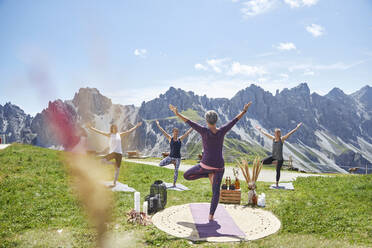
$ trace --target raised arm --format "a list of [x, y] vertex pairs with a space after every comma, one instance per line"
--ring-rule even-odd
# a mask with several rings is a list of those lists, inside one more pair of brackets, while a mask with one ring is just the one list
[[172, 137], [161, 127], [158, 120], [156, 120], [156, 123], [161, 132], [162, 132], [169, 142], [170, 142]]
[[291, 135], [299, 129], [299, 128], [302, 124], [302, 122], [300, 123], [295, 127], [297, 128], [295, 128], [288, 133], [286, 135], [282, 136], [282, 142], [283, 142], [287, 139], [288, 139], [290, 135]]
[[178, 111], [177, 107], [176, 107], [171, 104], [169, 104], [169, 107], [172, 112], [174, 112], [175, 115], [179, 117], [182, 121], [187, 122], [189, 119], [180, 113]]
[[105, 136], [108, 137], [110, 136], [110, 133], [108, 133], [104, 132], [92, 127], [90, 123], [88, 123], [87, 125], [86, 123], [86, 127], [90, 130], [97, 133]]
[[189, 128], [191, 129], [188, 129], [188, 131], [180, 137], [180, 140], [183, 141], [193, 130], [193, 128]]
[[169, 106], [170, 110], [174, 112], [176, 116], [177, 116], [183, 121], [187, 123], [192, 128], [201, 134], [202, 133], [205, 131], [205, 127], [202, 126], [197, 123], [192, 121], [186, 117], [179, 113], [177, 107], [174, 106], [170, 104]]
[[268, 138], [273, 140], [275, 137], [269, 134], [263, 130], [262, 129], [261, 127], [257, 126], [256, 125], [256, 129], [257, 129], [263, 134], [268, 137]]
[[222, 130], [222, 132], [227, 133], [242, 117], [247, 111], [249, 107], [252, 103], [252, 102], [247, 103], [249, 104], [245, 104], [243, 110], [233, 119], [232, 120], [221, 127], [220, 130]]
[[252, 104], [251, 100], [248, 104], [245, 104], [243, 110], [234, 118], [237, 118], [239, 120], [241, 119], [243, 115], [247, 113], [248, 108], [252, 105]]
[[136, 124], [137, 125], [132, 128], [124, 132], [120, 133], [120, 136], [123, 137], [129, 134], [135, 130], [142, 125], [142, 122], [140, 122]]

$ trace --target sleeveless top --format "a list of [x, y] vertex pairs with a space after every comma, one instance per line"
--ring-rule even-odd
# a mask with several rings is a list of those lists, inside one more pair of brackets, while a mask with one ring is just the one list
[[122, 150], [121, 137], [119, 133], [115, 133], [117, 134], [110, 134], [109, 149], [109, 153], [113, 153], [113, 152], [117, 153], [122, 154]]
[[283, 143], [280, 137], [279, 141], [275, 141], [275, 139], [273, 139], [272, 151], [272, 155], [273, 159], [279, 160], [283, 160]]
[[182, 143], [180, 139], [176, 139], [178, 140], [176, 141], [175, 142], [173, 138], [171, 138], [170, 145], [170, 154], [169, 156], [173, 158], [181, 158], [181, 154], [180, 152]]

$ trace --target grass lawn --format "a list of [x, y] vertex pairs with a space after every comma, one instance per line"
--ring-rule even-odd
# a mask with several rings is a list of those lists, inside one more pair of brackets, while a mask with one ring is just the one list
[[[144, 160], [142, 161], [154, 162], [158, 163], [160, 162], [162, 158], [156, 157], [147, 157], [149, 158], [139, 159], [135, 159], [133, 160], [140, 161]], [[184, 159], [180, 162], [183, 164], [191, 165], [195, 165], [199, 162], [197, 160], [193, 159]], [[275, 170], [275, 165], [264, 165], [263, 169], [266, 169]], [[225, 162], [225, 166], [232, 167], [236, 167], [237, 164], [232, 162]], [[130, 162], [130, 159], [127, 159], [128, 162]], [[295, 173], [296, 173], [296, 171], [292, 171]]]
[[[68, 185], [69, 180], [60, 158], [63, 153], [31, 146], [15, 144], [0, 152], [0, 247], [94, 247], [94, 231], [88, 224], [81, 209]], [[267, 210], [271, 211], [282, 221], [282, 228], [278, 233], [257, 241], [227, 244], [196, 243], [202, 247], [346, 247], [371, 247], [372, 241], [372, 175], [351, 175], [347, 176], [298, 178], [294, 183], [295, 191], [268, 190], [269, 183], [258, 183], [258, 193], [265, 192], [267, 196]], [[113, 209], [113, 221], [109, 225], [111, 240], [117, 244], [113, 247], [140, 247], [144, 246], [163, 247], [193, 247], [197, 246], [188, 241], [169, 236], [153, 226], [136, 226], [126, 223], [126, 214], [133, 206], [133, 193], [115, 193]], [[173, 175], [172, 170], [151, 166], [132, 163], [125, 161], [121, 170], [119, 180], [140, 191], [142, 200], [149, 192], [149, 186], [156, 178], [170, 181]], [[211, 192], [208, 179], [190, 182], [184, 180], [181, 173], [178, 182], [190, 187], [190, 191], [184, 192], [168, 191], [168, 206], [194, 202], [210, 202]], [[246, 185], [243, 184], [243, 202], [247, 201]], [[114, 170], [108, 166], [107, 170]]]

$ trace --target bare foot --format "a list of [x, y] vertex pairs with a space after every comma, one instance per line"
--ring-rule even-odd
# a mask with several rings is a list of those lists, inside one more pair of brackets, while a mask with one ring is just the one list
[[210, 221], [214, 221], [214, 216], [213, 215], [209, 215], [208, 221], [209, 220]]

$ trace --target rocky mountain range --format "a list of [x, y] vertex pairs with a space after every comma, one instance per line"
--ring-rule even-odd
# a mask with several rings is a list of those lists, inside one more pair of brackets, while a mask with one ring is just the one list
[[[344, 173], [351, 167], [360, 167], [359, 172], [363, 172], [367, 166], [372, 172], [372, 87], [366, 86], [352, 94], [345, 94], [341, 89], [335, 88], [323, 96], [311, 92], [307, 84], [303, 83], [294, 88], [277, 91], [275, 95], [254, 84], [240, 91], [233, 98], [210, 98], [172, 87], [159, 97], [144, 103], [140, 106], [113, 104], [110, 99], [104, 96], [96, 89], [82, 87], [72, 100], [50, 102], [48, 107], [34, 117], [27, 115], [18, 107], [8, 103], [0, 107], [0, 134], [5, 134], [8, 142], [16, 142], [29, 143], [45, 147], [63, 147], [68, 140], [67, 136], [62, 143], [58, 133], [50, 125], [52, 115], [54, 122], [78, 124], [91, 123], [98, 128], [108, 131], [111, 124], [117, 124], [121, 131], [130, 128], [139, 121], [144, 121], [143, 125], [123, 141], [124, 150], [138, 149], [145, 155], [158, 156], [169, 149], [167, 142], [153, 120], [159, 120], [161, 126], [170, 133], [173, 127], [179, 127], [181, 134], [189, 128], [178, 120], [168, 108], [170, 103], [175, 105], [188, 117], [203, 124], [204, 113], [211, 108], [219, 113], [218, 126], [235, 117], [247, 101], [254, 101], [248, 112], [227, 135], [224, 150], [225, 160], [232, 161], [242, 156], [251, 155], [265, 156], [271, 152], [271, 141], [254, 129], [257, 125], [272, 133], [275, 128], [281, 128], [283, 134], [288, 132], [300, 122], [304, 123], [302, 127], [286, 141], [284, 152], [285, 158], [293, 157], [294, 166], [302, 170], [317, 172], [337, 172]], [[182, 150], [184, 157], [194, 157], [201, 152], [200, 136], [193, 132], [185, 141]], [[88, 131], [88, 143], [91, 150], [104, 151], [107, 147], [107, 139]], [[55, 113], [63, 113], [63, 120], [54, 118]]]

